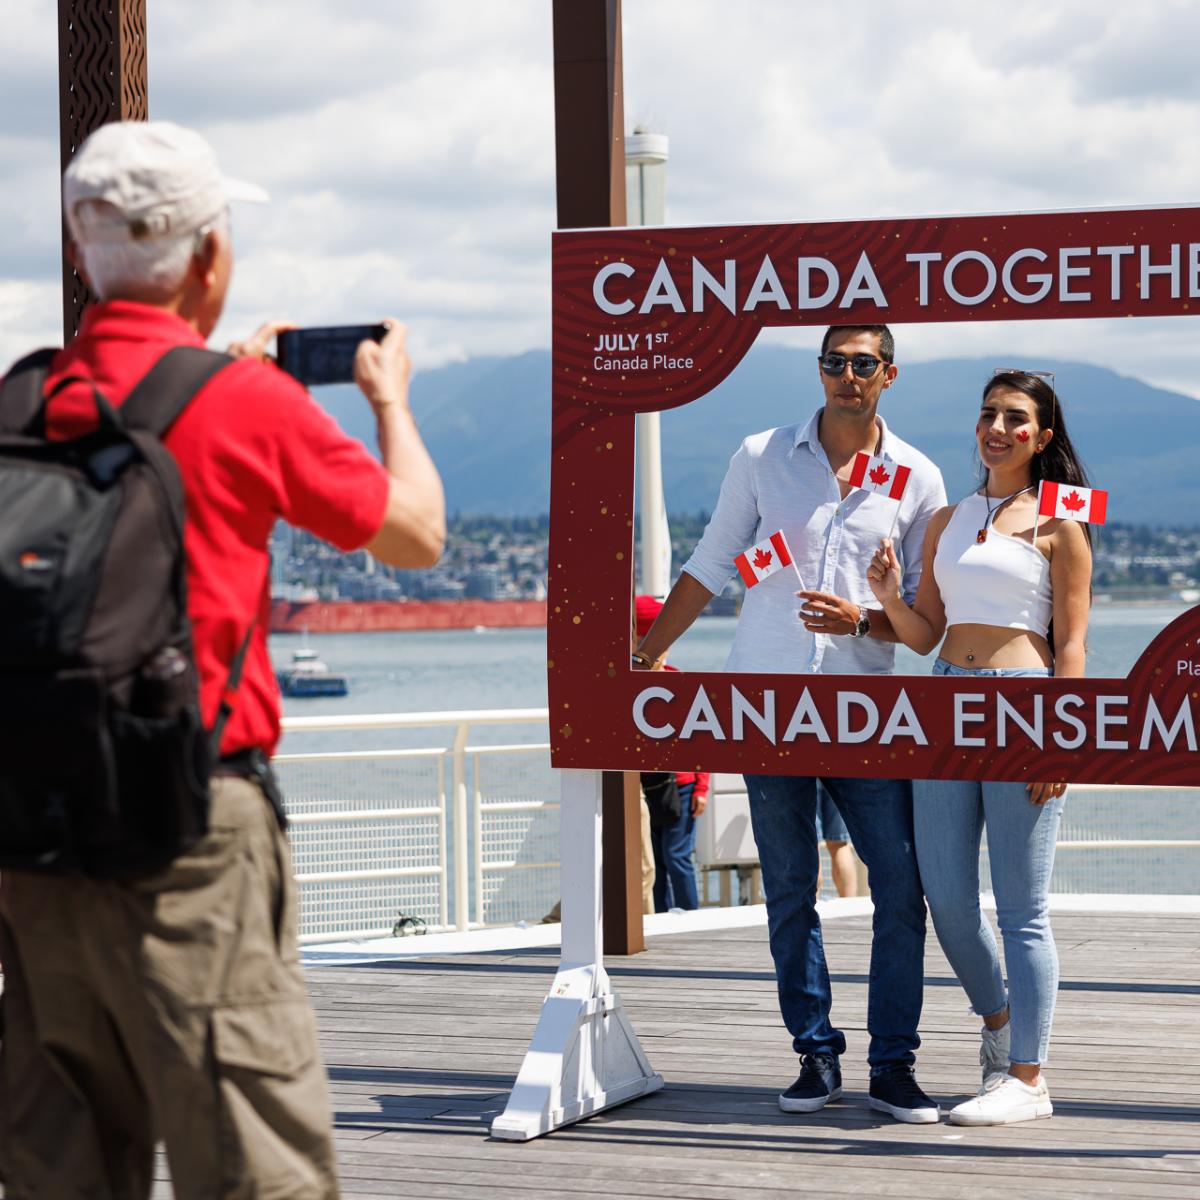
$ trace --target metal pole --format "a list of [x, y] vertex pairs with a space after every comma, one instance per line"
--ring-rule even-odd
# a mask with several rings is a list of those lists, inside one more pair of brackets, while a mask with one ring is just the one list
[[663, 489], [661, 439], [661, 413], [638, 413], [636, 419], [639, 496], [639, 525], [641, 540], [639, 565], [642, 591], [661, 599], [665, 598], [670, 588], [672, 554], [668, 520]]
[[[60, 165], [63, 172], [86, 137], [106, 122], [122, 120], [146, 120], [148, 116], [146, 26], [146, 0], [58, 0], [60, 117]], [[63, 335], [65, 344], [77, 332], [84, 308], [95, 299], [75, 269], [70, 259], [68, 234], [64, 218], [62, 230], [63, 260]]]
[[486, 925], [485, 911], [483, 837], [483, 798], [480, 780], [480, 760], [477, 752], [472, 759], [473, 798], [474, 806], [473, 816], [474, 848], [473, 861], [474, 875], [475, 919], [481, 925]]
[[[638, 413], [636, 417], [640, 546], [639, 562], [641, 591], [662, 599], [666, 597], [671, 585], [671, 544], [662, 480], [661, 413]], [[631, 224], [660, 225], [665, 223], [665, 179], [669, 145], [667, 137], [637, 126], [625, 144], [627, 203]]]
[[468, 808], [465, 772], [465, 751], [470, 728], [468, 723], [462, 722], [457, 727], [452, 750], [452, 775], [454, 814], [455, 906], [454, 927], [464, 932], [470, 929], [470, 883], [468, 845]]

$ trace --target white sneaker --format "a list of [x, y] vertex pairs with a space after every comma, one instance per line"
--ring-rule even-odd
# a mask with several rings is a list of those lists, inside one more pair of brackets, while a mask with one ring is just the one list
[[976, 1097], [960, 1104], [951, 1110], [948, 1119], [951, 1124], [969, 1126], [987, 1126], [1014, 1123], [1051, 1116], [1053, 1111], [1044, 1077], [1036, 1086], [1029, 1086], [1012, 1075], [991, 1075]]
[[979, 1059], [981, 1070], [981, 1085], [986, 1086], [990, 1077], [997, 1074], [1007, 1075], [1010, 1060], [1011, 1020], [1001, 1028], [993, 1030], [984, 1026], [981, 1031], [981, 1045]]

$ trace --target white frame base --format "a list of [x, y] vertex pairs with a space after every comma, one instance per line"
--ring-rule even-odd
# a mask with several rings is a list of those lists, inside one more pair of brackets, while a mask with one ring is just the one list
[[602, 962], [600, 865], [601, 775], [597, 771], [563, 770], [562, 775], [561, 835], [562, 893], [562, 960], [505, 1110], [491, 1125], [492, 1138], [522, 1142], [662, 1088], [665, 1082], [650, 1065], [617, 993], [613, 991]]

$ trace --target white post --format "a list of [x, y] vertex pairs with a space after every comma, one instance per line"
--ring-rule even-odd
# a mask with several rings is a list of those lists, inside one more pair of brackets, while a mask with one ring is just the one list
[[445, 757], [438, 758], [438, 794], [440, 798], [438, 819], [439, 841], [439, 923], [442, 929], [450, 929], [448, 883], [450, 857], [451, 853], [447, 840], [447, 800], [445, 786]]
[[484, 873], [482, 794], [480, 779], [480, 757], [477, 752], [472, 758], [474, 854], [472, 858], [473, 866], [475, 905], [475, 919], [481, 925], [486, 925], [485, 908]]
[[465, 752], [470, 726], [465, 722], [460, 722], [457, 727], [452, 751], [453, 757], [452, 777], [454, 794], [455, 928], [464, 932], [470, 929], [470, 881], [468, 851], [468, 808], [465, 775]]
[[663, 489], [660, 422], [661, 413], [637, 413], [636, 430], [639, 497], [640, 561], [641, 591], [664, 599], [670, 589], [671, 569], [671, 544]]
[[[641, 591], [662, 599], [668, 594], [671, 580], [671, 545], [663, 491], [660, 425], [661, 413], [638, 413], [636, 421], [638, 480], [639, 526], [641, 540], [640, 571]], [[665, 223], [666, 167], [669, 154], [669, 139], [664, 135], [650, 132], [639, 124], [625, 140], [627, 209], [630, 225], [661, 225]]]
[[562, 953], [559, 967], [504, 1113], [491, 1126], [491, 1136], [502, 1140], [525, 1141], [663, 1087], [662, 1077], [653, 1071], [603, 967], [601, 921], [601, 773], [596, 771], [562, 770], [560, 826]]

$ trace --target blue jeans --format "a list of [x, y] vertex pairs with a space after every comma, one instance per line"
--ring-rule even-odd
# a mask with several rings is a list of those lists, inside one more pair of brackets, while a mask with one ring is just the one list
[[[1049, 919], [1047, 899], [1064, 797], [1053, 798], [1040, 807], [1031, 803], [1024, 783], [944, 780], [914, 783], [914, 820], [920, 869], [938, 939], [976, 1013], [989, 1017], [1010, 1006], [1012, 1062], [1040, 1065], [1046, 1061], [1058, 979], [1058, 958]], [[1006, 993], [995, 937], [979, 903], [979, 862], [981, 834], [985, 826], [998, 923], [1003, 939], [1009, 986]], [[938, 660], [933, 671], [936, 675], [1049, 676], [1049, 669], [966, 669]]]
[[[844, 819], [856, 850], [869, 869], [874, 910], [868, 998], [869, 1063], [874, 1070], [890, 1063], [914, 1063], [922, 999], [925, 910], [913, 839], [911, 787], [908, 781], [822, 778]], [[766, 897], [770, 945], [775, 967], [781, 1013], [797, 1054], [843, 1054], [846, 1046], [844, 1034], [830, 1023], [831, 989], [814, 895], [819, 863], [816, 831], [817, 781], [811, 777], [746, 775], [746, 782]]]
[[651, 835], [655, 864], [655, 881], [653, 891], [656, 912], [666, 912], [672, 907], [693, 910], [699, 907], [698, 894], [693, 859], [695, 839], [695, 818], [691, 812], [691, 802], [694, 784], [685, 784], [678, 787], [682, 810], [680, 818], [670, 825], [651, 829]]
[[827, 842], [850, 842], [849, 833], [837, 807], [829, 793], [818, 780], [817, 785], [818, 798], [817, 811], [817, 828], [818, 838]]

